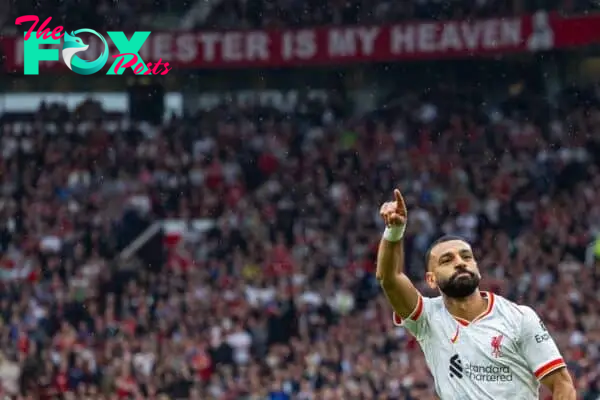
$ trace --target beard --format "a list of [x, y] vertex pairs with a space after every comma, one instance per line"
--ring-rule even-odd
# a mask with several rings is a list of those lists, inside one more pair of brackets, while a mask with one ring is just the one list
[[459, 270], [447, 280], [442, 282], [438, 282], [438, 286], [441, 292], [450, 298], [454, 298], [458, 299], [467, 297], [474, 293], [478, 287], [480, 282], [480, 277], [474, 273], [466, 270]]

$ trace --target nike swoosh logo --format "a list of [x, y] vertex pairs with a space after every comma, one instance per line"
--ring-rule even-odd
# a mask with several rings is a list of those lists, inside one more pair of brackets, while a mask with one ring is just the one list
[[450, 339], [451, 343], [455, 344], [457, 342], [459, 334], [459, 329], [460, 329], [457, 325], [456, 331], [453, 337]]

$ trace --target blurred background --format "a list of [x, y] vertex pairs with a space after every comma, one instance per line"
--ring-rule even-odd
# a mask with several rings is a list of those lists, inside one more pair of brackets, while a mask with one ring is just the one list
[[[594, 0], [197, 0], [56, 0], [26, 1], [1, 0], [0, 128], [0, 390], [7, 399], [116, 399], [425, 400], [437, 398], [418, 343], [401, 328], [392, 327], [392, 313], [374, 277], [376, 248], [383, 228], [377, 211], [398, 186], [410, 206], [406, 253], [408, 271], [425, 293], [423, 255], [429, 244], [441, 234], [460, 234], [474, 243], [486, 289], [535, 307], [555, 337], [575, 379], [581, 400], [600, 400], [600, 115], [599, 2]], [[152, 31], [140, 53], [147, 62], [168, 61], [173, 69], [166, 75], [81, 76], [69, 71], [61, 60], [41, 63], [39, 75], [23, 75], [23, 34], [31, 25], [15, 26], [15, 17], [32, 14], [51, 19], [48, 28]], [[99, 50], [93, 45], [80, 56], [92, 60]]]

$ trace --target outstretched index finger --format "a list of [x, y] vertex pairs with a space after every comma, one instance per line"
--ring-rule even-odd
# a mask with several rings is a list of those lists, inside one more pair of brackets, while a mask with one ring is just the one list
[[403, 198], [401, 192], [397, 189], [394, 190], [394, 195], [396, 203], [397, 209], [401, 210], [404, 214], [405, 215], [406, 215], [407, 209]]

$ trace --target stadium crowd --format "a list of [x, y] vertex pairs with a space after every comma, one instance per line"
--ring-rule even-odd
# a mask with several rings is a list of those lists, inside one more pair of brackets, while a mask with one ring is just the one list
[[[474, 243], [486, 289], [533, 306], [544, 319], [568, 361], [582, 400], [600, 398], [600, 255], [588, 252], [600, 230], [600, 98], [594, 88], [564, 97], [557, 109], [525, 93], [492, 112], [446, 88], [425, 98], [407, 95], [393, 108], [361, 118], [346, 115], [330, 104], [303, 106], [288, 115], [269, 108], [239, 108], [229, 105], [183, 119], [174, 119], [157, 129], [106, 123], [97, 109], [72, 113], [56, 105], [44, 105], [33, 122], [4, 122], [0, 147], [0, 249], [2, 253], [0, 304], [0, 381], [2, 394], [20, 399], [56, 398], [86, 400], [115, 399], [374, 399], [425, 400], [435, 398], [431, 379], [416, 341], [401, 328], [392, 327], [391, 312], [373, 275], [376, 247], [383, 229], [377, 210], [397, 186], [404, 191], [410, 209], [406, 252], [409, 274], [420, 283], [424, 274], [423, 254], [431, 241], [441, 233], [460, 234]], [[120, 237], [132, 215], [142, 220], [203, 218], [215, 222], [207, 232], [189, 230], [177, 243], [168, 243], [165, 263], [157, 254], [151, 264], [120, 259]]]
[[315, 0], [303, 1], [284, 0], [276, 1], [252, 0], [223, 0], [215, 3], [208, 18], [196, 26], [199, 28], [218, 29], [302, 27], [312, 25], [327, 25], [387, 23], [418, 20], [439, 20], [492, 17], [518, 15], [543, 10], [576, 13], [598, 9], [598, 3], [590, 0], [471, 0], [423, 0], [399, 2], [390, 0], [341, 0], [319, 1]]
[[[13, 15], [6, 24], [9, 28], [17, 16], [35, 14], [42, 20], [52, 16], [55, 24], [66, 26], [68, 30], [82, 26], [100, 31], [120, 29], [123, 25], [132, 30], [150, 29], [151, 19], [140, 17], [167, 13], [177, 17], [171, 20], [175, 28], [180, 28], [181, 22], [202, 1], [210, 5], [206, 17], [198, 19], [195, 27], [205, 29], [255, 29], [296, 27], [324, 25], [388, 23], [412, 20], [439, 20], [518, 15], [543, 10], [565, 13], [580, 13], [599, 9], [599, 3], [594, 0], [423, 0], [400, 2], [388, 0], [318, 0], [301, 1], [281, 0], [200, 0], [196, 1], [150, 0], [121, 1], [105, 0], [100, 1], [72, 0], [27, 2], [12, 0], [5, 0], [0, 5], [0, 10], [7, 10], [3, 15]], [[4, 23], [0, 18], [0, 30]]]

